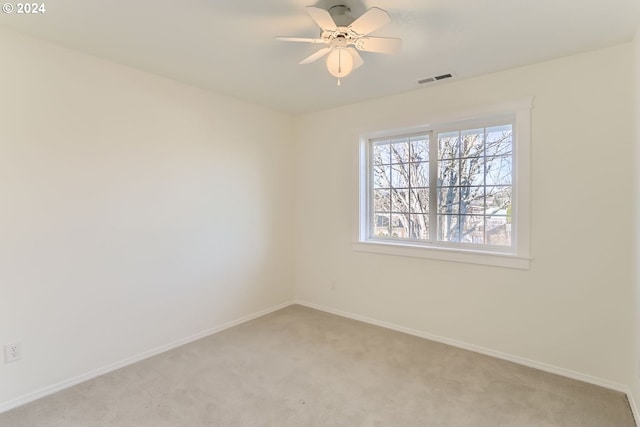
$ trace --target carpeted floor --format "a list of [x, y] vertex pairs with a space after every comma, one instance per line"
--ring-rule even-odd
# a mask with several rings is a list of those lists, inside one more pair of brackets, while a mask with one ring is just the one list
[[452, 347], [298, 306], [292, 306], [282, 310], [95, 379], [0, 415], [0, 427], [70, 427], [115, 426], [119, 427], [288, 426], [635, 426], [626, 398], [623, 394]]

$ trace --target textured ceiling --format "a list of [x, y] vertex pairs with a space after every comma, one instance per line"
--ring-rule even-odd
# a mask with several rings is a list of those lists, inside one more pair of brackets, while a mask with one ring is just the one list
[[[133, 67], [293, 114], [305, 113], [419, 88], [417, 81], [426, 77], [451, 72], [459, 79], [612, 45], [631, 40], [640, 22], [640, 0], [319, 0], [245, 0], [241, 1], [201, 0], [168, 1], [164, 0], [54, 0], [45, 2], [47, 12], [41, 15], [0, 14], [0, 26], [8, 28]], [[327, 71], [323, 61], [301, 66], [296, 63], [318, 49], [318, 45], [289, 43], [274, 40], [275, 35], [318, 37], [319, 31], [304, 9], [310, 4], [326, 8], [336, 4], [348, 4], [355, 18], [373, 5], [388, 10], [393, 22], [372, 35], [403, 38], [403, 52], [393, 55], [362, 53], [366, 64], [343, 80], [341, 88]]]

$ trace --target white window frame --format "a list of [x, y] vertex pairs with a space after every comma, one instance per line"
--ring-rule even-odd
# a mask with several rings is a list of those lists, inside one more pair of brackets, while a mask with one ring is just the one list
[[[363, 132], [360, 136], [359, 153], [359, 184], [357, 230], [357, 235], [352, 248], [357, 251], [391, 255], [423, 258], [522, 269], [530, 269], [530, 146], [532, 97], [499, 105], [487, 106], [454, 114], [433, 117], [429, 124], [379, 131]], [[371, 186], [370, 178], [371, 174], [370, 153], [372, 140], [403, 135], [429, 132], [462, 129], [471, 126], [484, 126], [497, 122], [510, 123], [514, 126], [512, 202], [513, 209], [512, 226], [512, 246], [501, 248], [490, 246], [456, 244], [448, 242], [420, 242], [398, 239], [382, 239], [369, 237], [370, 232]]]

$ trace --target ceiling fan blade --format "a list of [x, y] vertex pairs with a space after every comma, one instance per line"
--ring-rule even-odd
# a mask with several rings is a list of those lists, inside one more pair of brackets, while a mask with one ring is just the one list
[[387, 24], [392, 21], [389, 15], [385, 10], [376, 7], [372, 7], [350, 25], [348, 29], [360, 35], [366, 35]]
[[402, 46], [402, 40], [397, 38], [366, 37], [361, 37], [355, 41], [355, 46], [358, 50], [362, 51], [380, 53], [389, 53], [387, 54], [395, 53], [401, 50]]
[[308, 64], [313, 62], [321, 58], [329, 53], [332, 49], [333, 48], [328, 47], [319, 50], [313, 54], [299, 62], [300, 65]]
[[294, 42], [305, 42], [317, 44], [318, 43], [325, 43], [324, 39], [318, 38], [309, 38], [289, 37], [275, 37], [276, 40]]
[[364, 61], [359, 53], [355, 48], [351, 47], [350, 47], [346, 49], [351, 55], [353, 58], [353, 69], [357, 69], [358, 68], [364, 64]]
[[336, 31], [337, 27], [334, 21], [329, 12], [323, 9], [317, 7], [311, 6], [307, 6], [306, 9], [311, 17], [322, 30]]

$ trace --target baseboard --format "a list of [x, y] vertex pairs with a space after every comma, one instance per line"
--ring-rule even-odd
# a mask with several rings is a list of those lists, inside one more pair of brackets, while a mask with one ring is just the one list
[[295, 300], [295, 304], [315, 309], [329, 313], [400, 332], [467, 350], [504, 360], [550, 373], [596, 385], [619, 392], [625, 393], [629, 399], [630, 405], [635, 416], [638, 412], [635, 408], [635, 402], [632, 402], [630, 391], [628, 386], [567, 369], [498, 351], [453, 339], [440, 336], [382, 321], [351, 313], [299, 300]]
[[629, 388], [626, 393], [628, 401], [630, 407], [636, 423], [636, 425], [640, 425], [640, 412], [638, 412], [638, 408], [635, 401], [633, 394]]
[[175, 341], [144, 352], [108, 365], [60, 382], [40, 389], [22, 396], [0, 404], [0, 413], [4, 412], [33, 401], [89, 380], [151, 357], [214, 334], [292, 305], [295, 301], [288, 301], [240, 318]]
[[295, 304], [303, 306], [385, 328], [482, 354], [573, 379], [596, 385], [626, 394], [636, 423], [640, 425], [640, 413], [628, 386], [552, 365], [505, 353], [479, 346], [382, 321], [300, 300], [294, 300], [282, 303], [218, 326], [153, 349], [46, 387], [0, 404], [0, 413], [4, 412], [89, 380], [170, 350], [217, 333], [230, 328]]

